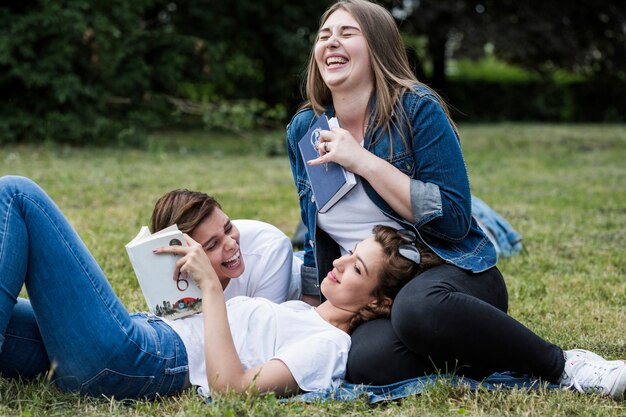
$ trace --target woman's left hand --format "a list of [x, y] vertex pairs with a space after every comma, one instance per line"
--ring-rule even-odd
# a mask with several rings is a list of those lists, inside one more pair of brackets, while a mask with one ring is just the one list
[[349, 171], [359, 175], [359, 169], [368, 156], [373, 155], [363, 148], [350, 132], [341, 128], [333, 128], [331, 131], [325, 130], [321, 132], [318, 150], [320, 157], [306, 162], [310, 165], [318, 165], [330, 162], [334, 162], [342, 166]]

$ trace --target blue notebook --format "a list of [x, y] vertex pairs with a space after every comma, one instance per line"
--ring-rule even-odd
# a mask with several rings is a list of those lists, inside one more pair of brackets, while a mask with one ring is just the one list
[[340, 127], [336, 118], [328, 119], [326, 115], [322, 114], [315, 123], [303, 137], [299, 140], [299, 146], [312, 189], [318, 212], [325, 213], [349, 191], [356, 185], [356, 179], [354, 174], [346, 170], [339, 164], [332, 162], [313, 166], [306, 164], [307, 161], [318, 158], [319, 154], [317, 148], [321, 130], [329, 130], [334, 127]]

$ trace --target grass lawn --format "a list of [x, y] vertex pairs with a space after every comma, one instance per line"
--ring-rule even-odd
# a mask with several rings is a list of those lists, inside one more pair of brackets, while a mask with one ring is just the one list
[[[584, 347], [611, 359], [626, 358], [626, 125], [568, 125], [500, 124], [496, 125], [461, 125], [460, 130], [473, 192], [501, 213], [524, 236], [525, 254], [498, 262], [509, 286], [510, 314], [544, 337], [565, 348]], [[231, 218], [254, 218], [273, 223], [291, 236], [299, 220], [299, 210], [286, 155], [266, 156], [273, 151], [282, 149], [283, 132], [253, 134], [245, 138], [201, 132], [164, 132], [153, 136], [147, 150], [75, 149], [52, 145], [0, 147], [0, 173], [30, 176], [45, 188], [70, 219], [110, 279], [112, 285], [129, 310], [145, 310], [144, 302], [123, 247], [148, 220], [155, 200], [166, 191], [180, 187], [203, 190], [216, 197]], [[244, 400], [226, 395], [209, 406], [191, 392], [157, 401], [124, 403], [103, 399], [95, 400], [60, 393], [43, 381], [22, 384], [0, 379], [0, 416], [37, 416], [41, 415], [120, 416], [166, 415], [205, 416], [378, 415], [382, 416], [455, 415], [577, 415], [626, 416], [626, 403], [559, 390], [479, 392], [439, 385], [422, 395], [373, 407], [363, 402], [315, 404], [281, 404], [273, 397]]]

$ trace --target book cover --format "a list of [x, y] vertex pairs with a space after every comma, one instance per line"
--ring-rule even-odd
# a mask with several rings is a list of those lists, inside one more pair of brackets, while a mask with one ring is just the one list
[[151, 234], [147, 226], [143, 226], [135, 237], [125, 247], [138, 280], [140, 287], [148, 305], [150, 312], [158, 316], [169, 319], [178, 319], [199, 312], [201, 308], [201, 291], [193, 281], [179, 276], [177, 280], [173, 278], [176, 262], [180, 256], [171, 254], [153, 254], [153, 249], [159, 247], [177, 245], [187, 246], [183, 235], [175, 224], [156, 233]]
[[336, 118], [328, 119], [324, 113], [299, 141], [299, 149], [305, 162], [305, 166], [311, 185], [317, 208], [320, 213], [325, 213], [349, 191], [356, 185], [356, 179], [354, 174], [346, 170], [339, 164], [331, 162], [313, 166], [306, 164], [306, 161], [318, 158], [319, 154], [317, 147], [319, 143], [320, 133], [323, 130], [329, 130], [334, 127], [340, 127]]

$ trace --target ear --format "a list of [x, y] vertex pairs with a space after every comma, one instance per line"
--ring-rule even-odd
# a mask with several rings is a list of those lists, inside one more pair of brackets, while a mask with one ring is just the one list
[[373, 308], [381, 307], [385, 306], [388, 307], [392, 305], [393, 301], [390, 297], [385, 297], [381, 300], [372, 300], [368, 305], [368, 307]]

